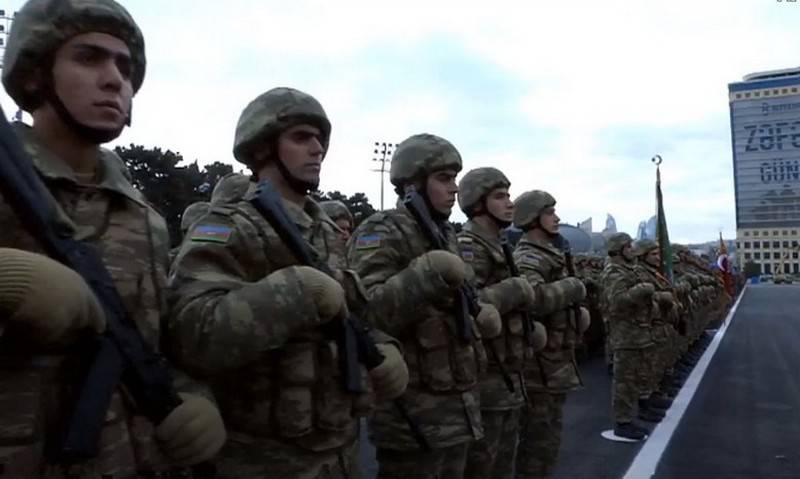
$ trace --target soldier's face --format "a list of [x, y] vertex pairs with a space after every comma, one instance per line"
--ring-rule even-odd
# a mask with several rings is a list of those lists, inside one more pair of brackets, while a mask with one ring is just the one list
[[660, 253], [658, 249], [653, 249], [645, 255], [645, 261], [649, 264], [653, 266], [658, 266], [661, 262], [661, 258]]
[[77, 35], [66, 42], [56, 51], [53, 66], [53, 79], [55, 92], [70, 114], [80, 123], [89, 127], [106, 130], [120, 129], [125, 125], [130, 111], [133, 92], [131, 77], [133, 66], [130, 52], [126, 44], [118, 38], [104, 33], [93, 32]]
[[544, 230], [549, 234], [554, 235], [558, 234], [559, 230], [559, 225], [560, 219], [556, 213], [555, 208], [551, 207], [541, 212], [539, 218], [539, 223]]
[[277, 144], [278, 156], [285, 167], [293, 177], [311, 184], [318, 185], [320, 180], [321, 165], [324, 158], [325, 150], [322, 144], [322, 134], [319, 128], [306, 124], [300, 124], [287, 129], [279, 135]]
[[500, 220], [511, 222], [513, 219], [514, 205], [510, 198], [508, 188], [496, 188], [489, 193], [486, 198], [486, 208], [491, 215]]
[[622, 256], [628, 261], [632, 261], [636, 258], [635, 257], [631, 243], [629, 242], [624, 245], [622, 251]]
[[345, 239], [349, 239], [351, 231], [351, 226], [350, 221], [346, 218], [340, 218], [335, 220], [335, 222], [339, 227], [345, 235]]
[[426, 184], [426, 191], [428, 199], [432, 207], [438, 212], [446, 216], [449, 216], [456, 200], [456, 196], [458, 189], [456, 182], [457, 171], [450, 169], [435, 172], [428, 176]]

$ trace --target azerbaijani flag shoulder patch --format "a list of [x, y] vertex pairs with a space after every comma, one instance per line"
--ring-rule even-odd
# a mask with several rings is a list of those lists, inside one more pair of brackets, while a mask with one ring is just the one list
[[207, 242], [226, 243], [232, 234], [233, 230], [232, 228], [228, 226], [209, 224], [203, 224], [197, 226], [193, 231], [190, 240], [194, 242]]
[[374, 249], [380, 247], [381, 241], [380, 235], [372, 233], [374, 234], [367, 234], [358, 236], [356, 240], [356, 249], [357, 251]]

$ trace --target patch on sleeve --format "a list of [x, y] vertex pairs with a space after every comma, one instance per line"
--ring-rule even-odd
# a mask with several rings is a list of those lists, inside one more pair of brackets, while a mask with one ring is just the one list
[[381, 241], [380, 235], [376, 234], [365, 234], [357, 237], [356, 242], [356, 249], [357, 251], [374, 249], [380, 247]]
[[226, 243], [229, 239], [233, 231], [231, 227], [219, 225], [205, 224], [207, 225], [198, 225], [193, 231], [190, 240], [194, 242], [207, 242]]
[[527, 266], [534, 267], [538, 267], [540, 264], [540, 260], [538, 256], [533, 254], [524, 254], [520, 259], [520, 263]]

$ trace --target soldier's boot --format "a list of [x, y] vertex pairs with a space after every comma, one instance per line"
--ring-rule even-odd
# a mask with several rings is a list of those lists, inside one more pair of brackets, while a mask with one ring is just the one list
[[648, 409], [640, 411], [638, 417], [642, 420], [647, 422], [656, 423], [660, 422], [665, 417], [663, 413], [658, 414], [658, 410]]
[[646, 433], [632, 423], [616, 423], [614, 429], [614, 433], [616, 436], [632, 440], [639, 441], [645, 439]]
[[649, 405], [656, 408], [663, 410], [668, 410], [673, 402], [669, 399], [659, 394], [655, 394], [650, 397], [649, 401]]
[[660, 422], [665, 416], [666, 411], [662, 409], [655, 407], [651, 403], [649, 399], [639, 399], [639, 418], [645, 421], [650, 422]]

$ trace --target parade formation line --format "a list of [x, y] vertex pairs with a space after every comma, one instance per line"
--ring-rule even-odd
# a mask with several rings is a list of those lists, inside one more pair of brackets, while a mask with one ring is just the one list
[[746, 284], [737, 300], [729, 312], [720, 328], [715, 335], [678, 394], [663, 420], [656, 426], [635, 458], [622, 479], [650, 479], [655, 473], [658, 465], [672, 437], [697, 390], [708, 367], [728, 329], [739, 305], [747, 290]]

